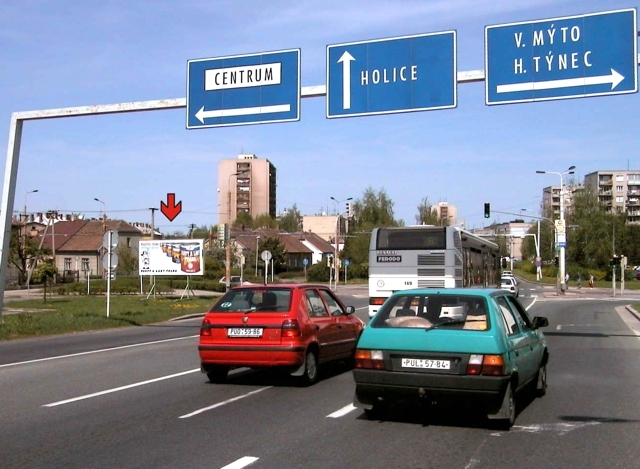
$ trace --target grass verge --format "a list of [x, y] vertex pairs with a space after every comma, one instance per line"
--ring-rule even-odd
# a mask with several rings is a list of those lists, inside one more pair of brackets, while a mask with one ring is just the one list
[[187, 315], [203, 313], [209, 309], [217, 299], [213, 297], [191, 298], [182, 300], [162, 297], [148, 299], [144, 296], [123, 295], [110, 297], [109, 318], [106, 314], [106, 296], [72, 296], [50, 299], [45, 302], [41, 299], [34, 300], [9, 301], [4, 303], [3, 322], [0, 326], [0, 340], [10, 340], [30, 337], [61, 334], [120, 327], [139, 326], [165, 321]]

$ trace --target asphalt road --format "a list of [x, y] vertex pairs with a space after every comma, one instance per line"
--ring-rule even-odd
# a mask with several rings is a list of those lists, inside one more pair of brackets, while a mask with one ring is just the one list
[[[280, 469], [285, 468], [430, 468], [489, 469], [502, 468], [640, 468], [638, 437], [640, 433], [640, 321], [623, 307], [630, 301], [605, 297], [547, 296], [543, 292], [526, 290], [520, 299], [532, 315], [546, 315], [551, 323], [546, 330], [551, 355], [548, 371], [548, 394], [539, 400], [521, 399], [516, 425], [508, 432], [495, 430], [484, 419], [455, 412], [421, 413], [410, 407], [396, 406], [385, 421], [369, 421], [352, 404], [354, 385], [350, 370], [338, 365], [324, 368], [321, 381], [309, 388], [299, 388], [288, 378], [247, 370], [235, 370], [226, 384], [212, 385], [200, 371], [196, 344], [200, 318], [159, 325], [0, 343], [0, 463], [3, 468], [65, 467], [172, 468]], [[341, 289], [347, 304], [355, 305], [360, 318], [367, 318], [367, 293], [357, 289]]]

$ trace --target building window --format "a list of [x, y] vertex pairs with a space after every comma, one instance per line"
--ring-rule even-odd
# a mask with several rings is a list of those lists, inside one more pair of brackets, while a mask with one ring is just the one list
[[623, 192], [623, 186], [616, 186], [616, 192]]
[[73, 260], [69, 257], [70, 258], [64, 258], [64, 270], [71, 270], [71, 260]]
[[127, 247], [131, 247], [131, 238], [129, 237], [126, 238]]
[[619, 196], [616, 197], [616, 202], [618, 203], [622, 203], [624, 202], [624, 198]]
[[82, 270], [86, 272], [87, 271], [89, 271], [89, 258], [82, 257]]

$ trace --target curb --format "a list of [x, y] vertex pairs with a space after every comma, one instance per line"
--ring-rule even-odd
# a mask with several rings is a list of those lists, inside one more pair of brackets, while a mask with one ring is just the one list
[[640, 313], [631, 306], [627, 305], [626, 307], [625, 305], [626, 310], [632, 314], [639, 322], [640, 320]]

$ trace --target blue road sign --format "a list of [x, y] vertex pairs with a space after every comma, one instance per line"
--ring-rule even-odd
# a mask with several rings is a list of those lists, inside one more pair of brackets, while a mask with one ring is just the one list
[[186, 108], [187, 114], [186, 125], [187, 129], [266, 123], [296, 121], [300, 119], [300, 49], [255, 54], [191, 60], [187, 61], [187, 91]]
[[630, 93], [638, 91], [637, 69], [637, 33], [635, 8], [534, 21], [490, 26], [485, 27], [485, 96], [487, 105]]
[[457, 105], [456, 31], [444, 32], [332, 45], [327, 46], [327, 81], [326, 118], [333, 118], [453, 108]]

